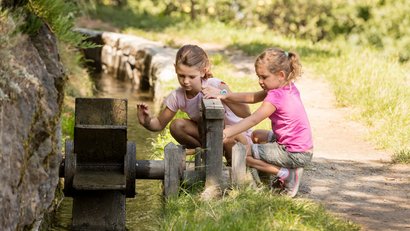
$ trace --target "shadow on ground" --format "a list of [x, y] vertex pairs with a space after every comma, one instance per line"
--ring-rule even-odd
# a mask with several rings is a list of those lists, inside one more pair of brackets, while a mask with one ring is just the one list
[[312, 199], [324, 205], [325, 208], [341, 216], [360, 224], [367, 224], [362, 228], [365, 230], [410, 230], [410, 224], [407, 223], [410, 216], [410, 170], [407, 166], [393, 165], [377, 162], [359, 162], [343, 160], [334, 160], [322, 158], [316, 158], [309, 167], [305, 170], [303, 182], [300, 189], [300, 196]]

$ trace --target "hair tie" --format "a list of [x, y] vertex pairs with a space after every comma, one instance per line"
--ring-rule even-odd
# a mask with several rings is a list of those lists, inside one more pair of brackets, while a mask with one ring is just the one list
[[285, 56], [288, 57], [289, 55], [287, 51], [284, 51]]

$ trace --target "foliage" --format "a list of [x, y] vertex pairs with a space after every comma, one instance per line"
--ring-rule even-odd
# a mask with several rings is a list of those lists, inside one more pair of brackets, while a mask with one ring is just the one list
[[378, 1], [377, 7], [367, 6], [368, 10], [368, 19], [367, 23], [363, 25], [362, 30], [356, 32], [364, 44], [369, 44], [380, 49], [385, 49], [391, 54], [398, 58], [399, 62], [404, 62], [410, 60], [410, 13], [410, 2], [406, 0], [385, 0], [381, 1]]
[[397, 152], [392, 156], [392, 162], [398, 164], [396, 163], [406, 164], [410, 164], [410, 150], [401, 150]]
[[26, 22], [22, 28], [23, 31], [29, 34], [37, 33], [38, 29], [44, 24], [48, 25], [59, 41], [64, 42], [73, 46], [83, 48], [90, 48], [96, 46], [92, 43], [85, 41], [86, 37], [83, 35], [73, 30], [76, 11], [75, 5], [69, 2], [62, 0], [29, 0], [25, 6], [26, 12], [19, 12], [26, 14]]
[[[151, 141], [152, 150], [151, 151], [152, 155], [149, 159], [163, 159], [164, 155], [164, 148], [167, 144], [171, 142], [175, 144], [179, 143], [172, 137], [172, 136], [169, 131], [169, 129], [170, 123], [169, 123], [164, 130], [159, 133], [155, 138], [150, 139]], [[187, 118], [187, 116], [184, 112], [178, 111], [174, 118]]]
[[[154, 1], [141, 0], [139, 1], [129, 1], [128, 6], [121, 9], [121, 14], [111, 13], [107, 20], [116, 23], [122, 27], [131, 27], [154, 31], [165, 30], [171, 27], [194, 27], [202, 24], [196, 24], [206, 22], [205, 25], [211, 21], [247, 30], [249, 28], [259, 28], [263, 30], [267, 29], [282, 36], [306, 39], [315, 42], [323, 40], [332, 41], [341, 37], [353, 44], [360, 44], [370, 46], [382, 50], [395, 57], [401, 62], [409, 61], [410, 55], [410, 4], [408, 0], [374, 0], [370, 1], [364, 0], [350, 1], [336, 0], [263, 0], [259, 1], [247, 0], [238, 0], [234, 1], [220, 0], [204, 1], [206, 0], [182, 1], [158, 0]], [[96, 12], [109, 9], [100, 4], [90, 11], [98, 17]], [[209, 32], [204, 36], [216, 36]], [[99, 14], [106, 15], [107, 12], [99, 12]], [[122, 20], [114, 20], [121, 16]]]
[[234, 189], [226, 192], [221, 200], [204, 201], [200, 199], [200, 193], [195, 193], [187, 191], [178, 197], [168, 200], [165, 209], [165, 218], [162, 224], [162, 230], [339, 230], [360, 230], [360, 228], [352, 223], [341, 220], [329, 214], [319, 205], [300, 199], [293, 200], [286, 197], [273, 194], [267, 189], [262, 189], [258, 191], [250, 188], [243, 190], [238, 190]]
[[74, 116], [74, 112], [73, 108], [67, 107], [65, 107], [61, 116], [61, 121], [62, 119], [61, 125], [63, 136], [63, 141], [65, 141], [67, 139], [73, 139], [74, 137], [74, 127], [75, 123]]
[[60, 43], [59, 48], [59, 52], [62, 63], [64, 64], [65, 72], [67, 79], [64, 90], [64, 104], [62, 109], [61, 120], [62, 132], [63, 138], [63, 142], [67, 139], [74, 139], [74, 127], [75, 123], [74, 118], [74, 102], [76, 97], [91, 97], [93, 94], [94, 84], [91, 79], [87, 70], [80, 66], [79, 64], [83, 63], [83, 56], [74, 48], [63, 43]]

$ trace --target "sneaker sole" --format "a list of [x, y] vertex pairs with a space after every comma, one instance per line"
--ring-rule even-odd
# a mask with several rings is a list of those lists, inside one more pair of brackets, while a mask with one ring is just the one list
[[301, 178], [303, 174], [303, 168], [297, 168], [296, 172], [296, 176], [297, 180], [295, 181], [297, 182], [292, 191], [288, 191], [287, 195], [292, 198], [296, 196], [298, 192], [300, 184]]

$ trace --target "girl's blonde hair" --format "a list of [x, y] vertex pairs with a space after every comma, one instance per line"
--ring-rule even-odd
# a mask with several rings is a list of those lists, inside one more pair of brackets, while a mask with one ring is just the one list
[[302, 65], [300, 64], [299, 57], [295, 52], [287, 52], [281, 49], [277, 48], [268, 48], [262, 53], [258, 56], [255, 62], [255, 68], [262, 64], [266, 65], [266, 66], [271, 73], [275, 73], [279, 71], [285, 71], [286, 81], [288, 83], [297, 79], [301, 76], [302, 72]]
[[206, 53], [203, 49], [196, 45], [192, 45], [188, 44], [181, 47], [178, 51], [176, 55], [175, 65], [183, 64], [189, 67], [195, 67], [199, 69], [200, 71], [204, 71], [206, 76], [202, 77], [206, 79], [212, 77], [212, 74], [210, 70], [210, 65], [211, 67], [210, 61]]

